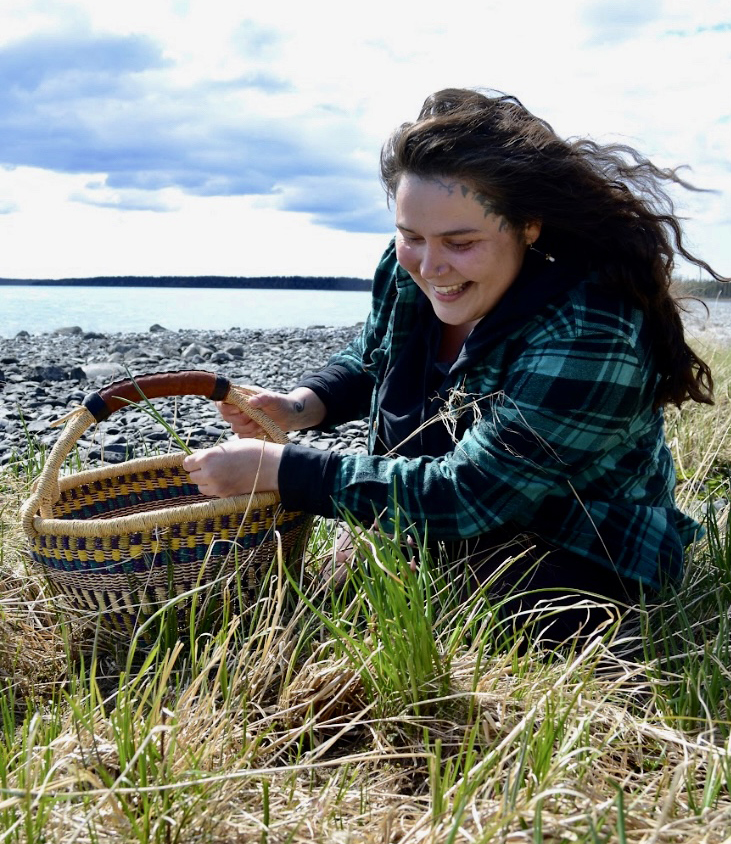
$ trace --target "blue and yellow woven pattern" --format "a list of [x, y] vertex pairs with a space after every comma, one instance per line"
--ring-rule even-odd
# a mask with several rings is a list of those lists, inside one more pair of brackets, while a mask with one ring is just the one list
[[227, 588], [239, 603], [255, 600], [281, 548], [284, 563], [299, 562], [313, 519], [307, 513], [282, 510], [278, 494], [267, 492], [214, 500], [201, 494], [181, 465], [185, 454], [177, 453], [131, 460], [117, 466], [106, 466], [64, 476], [64, 462], [84, 431], [105, 417], [143, 384], [154, 395], [199, 395], [230, 402], [256, 419], [272, 441], [286, 443], [288, 438], [265, 415], [247, 406], [251, 388], [238, 387], [211, 373], [194, 371], [145, 375], [135, 385], [120, 381], [89, 397], [89, 401], [63, 419], [66, 425], [45, 463], [30, 496], [20, 511], [32, 561], [42, 568], [52, 588], [72, 610], [99, 618], [103, 630], [131, 635], [139, 623], [172, 598], [187, 596], [175, 604], [180, 628], [187, 624], [188, 593], [206, 591], [204, 599]]
[[[188, 505], [220, 504], [200, 494], [181, 466], [157, 466], [94, 479], [69, 485], [67, 477], [54, 508], [53, 531], [38, 532], [29, 545], [32, 559], [42, 566], [55, 590], [63, 594], [74, 608], [82, 612], [104, 612], [113, 628], [130, 634], [136, 625], [169, 598], [183, 594], [202, 584], [237, 580], [231, 590], [253, 600], [280, 546], [286, 560], [300, 549], [312, 519], [301, 512], [282, 511], [277, 504], [247, 506], [237, 511], [180, 519], [180, 512], [196, 511]], [[138, 530], [106, 532], [104, 522], [123, 517], [131, 517], [147, 511], [152, 517], [150, 526]], [[58, 524], [67, 526], [70, 532], [59, 532]], [[81, 520], [84, 532], [91, 535], [78, 535]]]

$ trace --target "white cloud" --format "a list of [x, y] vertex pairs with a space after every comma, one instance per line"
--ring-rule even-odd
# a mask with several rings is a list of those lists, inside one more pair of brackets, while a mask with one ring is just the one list
[[[696, 218], [688, 227], [693, 242], [722, 270], [731, 274], [731, 239], [725, 236], [731, 209], [728, 157], [731, 110], [724, 107], [731, 70], [731, 19], [726, 0], [650, 0], [643, 4], [626, 0], [562, 0], [560, 7], [536, 0], [519, 3], [466, 0], [455, 15], [441, 7], [378, 0], [350, 7], [337, 2], [238, 4], [217, 0], [129, 0], [121, 5], [88, 0], [5, 0], [0, 17], [0, 158], [17, 169], [0, 171], [0, 211], [0, 234], [4, 244], [0, 275], [197, 274], [274, 274], [283, 273], [369, 275], [385, 236], [371, 233], [388, 227], [391, 218], [376, 174], [380, 143], [396, 125], [415, 116], [426, 94], [446, 86], [486, 86], [513, 93], [562, 134], [628, 141], [666, 166], [690, 163], [694, 182], [722, 190], [722, 194], [679, 197], [680, 205]], [[42, 230], [48, 246], [43, 255], [27, 249]], [[85, 232], [84, 249], [70, 249], [81, 229]], [[244, 266], [237, 232], [247, 231]]]

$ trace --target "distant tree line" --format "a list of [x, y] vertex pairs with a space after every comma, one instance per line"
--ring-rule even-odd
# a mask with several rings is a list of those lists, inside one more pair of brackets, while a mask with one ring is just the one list
[[0, 285], [88, 286], [113, 287], [149, 287], [245, 289], [249, 288], [311, 290], [354, 291], [368, 291], [371, 287], [370, 280], [348, 277], [276, 276], [266, 277], [178, 276], [149, 277], [145, 276], [118, 276], [112, 277], [103, 276], [90, 278], [42, 279], [0, 279]]
[[677, 296], [689, 296], [707, 300], [722, 299], [731, 299], [731, 284], [723, 282], [711, 281], [697, 281], [681, 279], [673, 282], [673, 293]]
[[[172, 288], [283, 289], [349, 291], [368, 291], [371, 287], [371, 280], [349, 277], [293, 276], [241, 277], [215, 276], [163, 276], [159, 277], [143, 276], [101, 276], [89, 278], [41, 279], [10, 279], [0, 278], [0, 285], [90, 286], [113, 287], [168, 287]], [[673, 292], [680, 296], [692, 296], [704, 299], [731, 298], [731, 284], [712, 281], [697, 281], [679, 278], [673, 282]]]

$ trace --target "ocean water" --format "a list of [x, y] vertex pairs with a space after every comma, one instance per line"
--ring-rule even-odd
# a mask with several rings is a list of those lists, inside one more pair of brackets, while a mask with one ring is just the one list
[[106, 333], [147, 331], [155, 322], [170, 330], [187, 329], [227, 330], [233, 327], [254, 328], [307, 327], [312, 325], [351, 326], [367, 317], [371, 294], [360, 291], [291, 290], [183, 288], [142, 288], [68, 287], [0, 285], [0, 337], [13, 338], [21, 329], [36, 335], [76, 324], [86, 331]]

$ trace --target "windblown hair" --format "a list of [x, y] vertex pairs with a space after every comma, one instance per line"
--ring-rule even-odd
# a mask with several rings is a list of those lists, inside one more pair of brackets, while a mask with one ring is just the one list
[[604, 284], [632, 300], [645, 314], [651, 334], [659, 379], [655, 400], [657, 406], [671, 403], [679, 406], [688, 399], [712, 404], [713, 384], [710, 367], [686, 344], [679, 305], [670, 292], [676, 253], [711, 275], [717, 281], [729, 281], [686, 248], [681, 226], [665, 186], [675, 184], [691, 190], [699, 190], [679, 177], [676, 169], [660, 169], [629, 146], [617, 144], [601, 145], [587, 139], [561, 139], [547, 122], [534, 116], [514, 97], [493, 92], [483, 93], [466, 89], [446, 89], [427, 97], [416, 122], [403, 124], [384, 145], [381, 156], [381, 178], [389, 197], [394, 199], [401, 175], [407, 173], [425, 178], [441, 176], [458, 177], [489, 198], [498, 213], [517, 229], [539, 220], [542, 225], [538, 248], [560, 260], [562, 256], [588, 271], [595, 270]]

